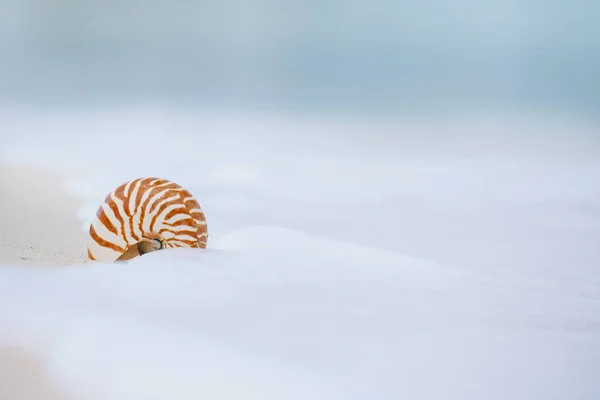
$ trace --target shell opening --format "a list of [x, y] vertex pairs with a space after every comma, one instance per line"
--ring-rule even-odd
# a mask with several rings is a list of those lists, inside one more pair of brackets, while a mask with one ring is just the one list
[[137, 243], [137, 248], [140, 255], [163, 249], [163, 242], [158, 239], [153, 239], [149, 241], [142, 241]]
[[153, 239], [151, 240], [144, 240], [137, 243], [127, 248], [125, 252], [116, 260], [118, 261], [126, 261], [145, 254], [160, 250], [164, 248], [162, 241], [158, 239]]

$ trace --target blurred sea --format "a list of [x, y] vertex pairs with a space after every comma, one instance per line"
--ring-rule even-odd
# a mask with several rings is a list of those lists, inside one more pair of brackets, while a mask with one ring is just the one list
[[266, 0], [253, 1], [225, 0], [218, 2], [119, 1], [95, 2], [87, 0], [74, 1], [4, 0], [0, 20], [0, 103], [45, 106], [84, 106], [117, 107], [135, 104], [274, 111], [328, 115], [422, 116], [491, 113], [573, 115], [596, 118], [600, 103], [600, 29], [597, 23], [600, 3], [591, 1], [491, 0], [486, 1], [462, 0], [446, 3], [430, 1], [345, 1], [282, 3]]

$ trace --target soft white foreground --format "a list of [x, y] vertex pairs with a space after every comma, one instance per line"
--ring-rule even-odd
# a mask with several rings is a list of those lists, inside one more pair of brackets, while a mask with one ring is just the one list
[[[534, 125], [499, 126], [483, 121], [456, 134], [410, 126], [302, 125], [278, 120], [226, 119], [154, 113], [37, 115], [34, 119], [13, 111], [3, 119], [16, 135], [2, 148], [2, 157], [76, 172], [69, 190], [87, 200], [81, 211], [82, 235], [100, 200], [115, 186], [130, 178], [153, 175], [172, 179], [191, 189], [205, 209], [211, 234], [207, 251], [165, 250], [119, 265], [90, 264], [47, 270], [6, 267], [0, 269], [0, 339], [6, 344], [22, 344], [39, 350], [49, 363], [51, 376], [79, 399], [414, 399], [496, 399], [551, 400], [600, 398], [600, 273], [600, 185], [599, 138], [579, 126], [548, 131]], [[42, 128], [53, 135], [45, 138], [33, 132]]]

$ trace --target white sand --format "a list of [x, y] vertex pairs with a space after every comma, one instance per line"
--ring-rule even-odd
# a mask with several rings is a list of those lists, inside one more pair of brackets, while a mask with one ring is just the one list
[[59, 174], [38, 170], [32, 167], [0, 164], [0, 236], [0, 263], [30, 266], [57, 266], [85, 262], [86, 258], [86, 238], [76, 217], [76, 213], [79, 201], [65, 192], [64, 183]]
[[35, 355], [30, 354], [22, 349], [5, 347], [0, 349], [0, 400], [71, 400], [67, 396], [52, 384], [47, 377], [46, 372], [43, 365], [36, 359]]
[[[78, 200], [65, 192], [62, 178], [60, 174], [39, 170], [28, 166], [0, 164], [0, 264], [19, 265], [26, 267], [56, 267], [86, 261], [86, 238], [76, 217], [76, 211], [79, 204]], [[30, 352], [24, 349], [0, 347], [0, 400], [50, 400], [67, 399], [46, 377], [43, 364]]]

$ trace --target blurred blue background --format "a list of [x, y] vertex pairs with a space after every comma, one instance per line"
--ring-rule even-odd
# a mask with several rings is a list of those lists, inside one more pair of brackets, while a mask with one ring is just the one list
[[594, 117], [600, 107], [600, 2], [591, 0], [557, 1], [527, 0], [385, 1], [329, 0], [293, 2], [226, 0], [211, 2], [169, 1], [3, 0], [0, 16], [0, 100], [5, 103], [54, 104], [132, 104], [143, 103], [208, 105], [218, 107], [259, 107], [327, 112], [357, 112], [398, 114], [493, 110], [573, 113]]

